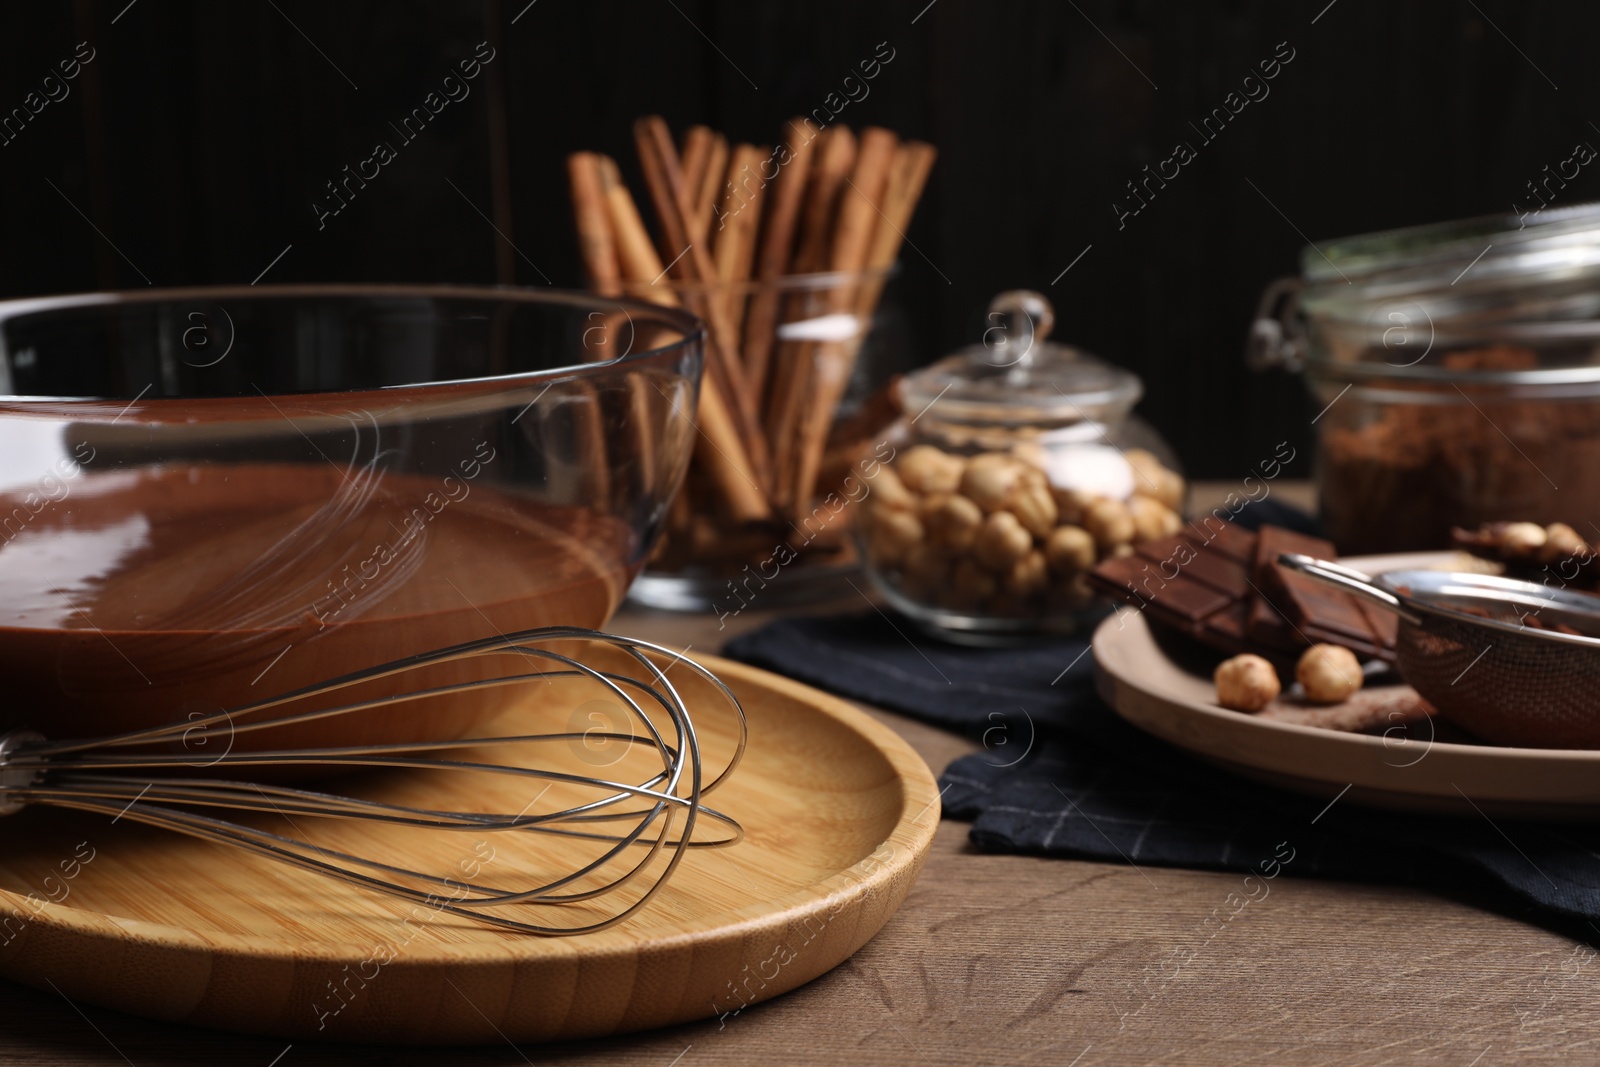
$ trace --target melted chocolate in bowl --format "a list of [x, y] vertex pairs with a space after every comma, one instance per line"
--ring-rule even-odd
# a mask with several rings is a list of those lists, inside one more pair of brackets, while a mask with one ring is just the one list
[[[20, 492], [0, 495], [0, 520], [9, 516], [0, 545], [0, 668], [10, 688], [0, 719], [60, 738], [114, 733], [191, 718], [270, 697], [356, 670], [465, 641], [546, 625], [601, 626], [619, 604], [641, 556], [635, 536], [621, 520], [582, 508], [542, 503], [487, 482], [298, 463], [172, 464], [96, 473], [85, 466], [54, 502]], [[281, 730], [190, 738], [197, 760], [224, 750], [461, 737], [527, 694], [525, 687], [505, 687], [419, 701]], [[514, 654], [438, 666], [275, 710], [276, 714], [542, 667]]]

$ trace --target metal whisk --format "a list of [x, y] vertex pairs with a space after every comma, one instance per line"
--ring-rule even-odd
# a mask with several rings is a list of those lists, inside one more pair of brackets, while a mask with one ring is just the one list
[[[241, 848], [318, 874], [512, 930], [547, 935], [585, 934], [617, 924], [647, 904], [674, 872], [689, 847], [726, 847], [743, 838], [739, 823], [702, 803], [737, 767], [748, 739], [744, 713], [732, 691], [705, 668], [662, 646], [580, 628], [551, 626], [463, 644], [338, 677], [328, 682], [192, 720], [86, 741], [51, 742], [26, 729], [0, 736], [0, 815], [39, 805], [99, 812]], [[625, 709], [638, 730], [563, 732], [355, 746], [233, 752], [233, 736], [380, 709], [413, 700], [558, 678], [582, 678]], [[365, 820], [434, 830], [544, 834], [598, 842], [599, 856], [532, 887], [501, 888], [416, 870], [233, 822], [195, 809], [219, 808], [292, 817]], [[518, 813], [433, 810], [233, 778], [162, 777], [160, 772], [197, 767], [192, 755], [148, 751], [223, 725], [229, 730], [228, 750], [202, 767], [382, 768], [509, 775], [582, 790], [587, 799], [553, 811], [532, 811], [539, 797]], [[443, 758], [451, 750], [595, 740], [650, 749], [661, 759], [641, 781], [618, 781], [546, 767]], [[371, 681], [465, 658], [519, 656], [538, 668], [249, 722], [261, 712]], [[679, 664], [710, 682], [736, 718], [738, 743], [724, 767], [708, 780], [693, 717], [666, 672]], [[517, 905], [570, 905], [601, 899], [635, 882], [649, 885], [635, 900], [601, 920], [566, 926], [524, 921], [489, 910]], [[575, 642], [601, 643], [627, 654], [629, 671], [597, 669], [548, 646]], [[702, 815], [726, 830], [710, 840], [694, 839]], [[668, 718], [664, 731], [646, 712], [647, 707]]]

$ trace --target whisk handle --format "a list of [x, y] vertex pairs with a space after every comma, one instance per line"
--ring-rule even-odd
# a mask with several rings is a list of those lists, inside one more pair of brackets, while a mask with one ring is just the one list
[[1361, 598], [1414, 624], [1420, 623], [1420, 619], [1401, 598], [1377, 583], [1366, 574], [1333, 562], [1295, 553], [1283, 553], [1278, 558], [1279, 565]]

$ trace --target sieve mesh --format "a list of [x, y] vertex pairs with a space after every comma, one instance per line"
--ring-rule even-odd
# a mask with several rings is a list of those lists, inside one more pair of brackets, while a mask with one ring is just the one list
[[1600, 651], [1547, 638], [1536, 631], [1513, 633], [1468, 621], [1427, 613], [1417, 623], [1401, 618], [1396, 656], [1402, 677], [1449, 720], [1490, 743], [1557, 748], [1600, 748]]

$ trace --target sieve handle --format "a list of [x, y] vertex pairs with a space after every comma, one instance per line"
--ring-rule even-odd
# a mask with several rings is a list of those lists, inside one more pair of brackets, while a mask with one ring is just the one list
[[1366, 574], [1330, 561], [1321, 560], [1303, 554], [1283, 553], [1278, 558], [1279, 565], [1361, 598], [1414, 624], [1420, 624], [1421, 620], [1398, 596], [1381, 586]]

